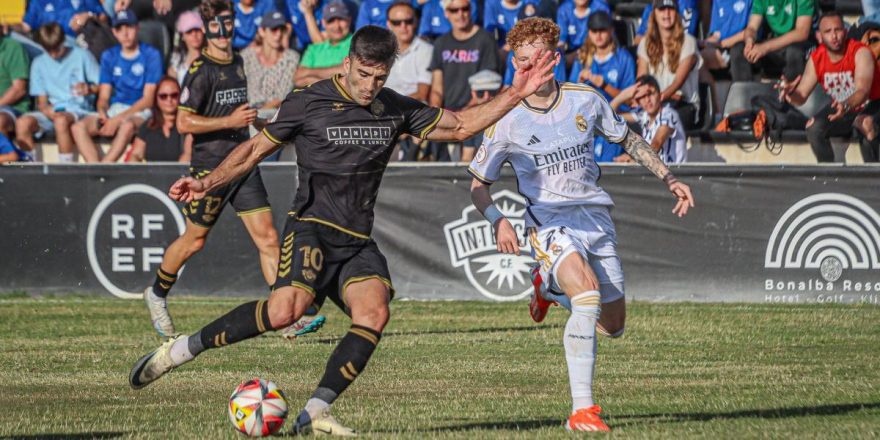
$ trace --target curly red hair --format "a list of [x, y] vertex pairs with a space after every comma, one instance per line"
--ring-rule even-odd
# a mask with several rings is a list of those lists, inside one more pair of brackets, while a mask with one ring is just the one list
[[548, 19], [539, 17], [530, 17], [517, 22], [507, 35], [506, 40], [511, 50], [514, 51], [524, 45], [539, 41], [544, 42], [548, 51], [556, 47], [559, 40], [560, 30], [557, 24]]

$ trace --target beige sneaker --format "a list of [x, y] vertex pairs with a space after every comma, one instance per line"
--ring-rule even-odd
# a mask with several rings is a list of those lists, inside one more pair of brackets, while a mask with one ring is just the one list
[[327, 435], [353, 437], [358, 435], [353, 429], [343, 426], [331, 415], [329, 409], [326, 409], [313, 419], [309, 417], [308, 413], [304, 410], [301, 412], [294, 425], [293, 430], [293, 435], [307, 435], [311, 434], [318, 435]]
[[140, 389], [148, 385], [176, 367], [173, 362], [170, 353], [172, 345], [183, 336], [177, 336], [169, 339], [158, 348], [139, 359], [131, 370], [129, 379], [130, 385], [135, 390]]

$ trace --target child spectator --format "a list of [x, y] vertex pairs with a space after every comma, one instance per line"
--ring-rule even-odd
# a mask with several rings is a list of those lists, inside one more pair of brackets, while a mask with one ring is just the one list
[[[627, 122], [636, 123], [640, 126], [643, 137], [667, 164], [682, 163], [687, 162], [687, 139], [683, 124], [672, 106], [661, 102], [661, 88], [656, 79], [650, 76], [640, 76], [634, 85], [622, 91], [610, 104], [616, 110], [625, 102], [634, 99], [639, 108], [634, 112], [620, 114]], [[634, 162], [626, 152], [614, 158], [614, 162]]]
[[15, 146], [6, 135], [0, 132], [0, 164], [3, 164], [13, 162], [33, 162], [33, 155], [23, 151]]
[[286, 21], [281, 13], [276, 11], [272, 11], [265, 14], [262, 18], [255, 44], [244, 49], [241, 53], [248, 84], [248, 101], [251, 106], [258, 109], [273, 109], [279, 107], [283, 98], [294, 88], [294, 76], [300, 61], [300, 55], [292, 50], [284, 48], [283, 42], [289, 37], [289, 30]]
[[[590, 84], [602, 93], [605, 98], [610, 101], [618, 95], [621, 91], [635, 83], [636, 65], [635, 61], [628, 50], [618, 45], [613, 34], [613, 23], [610, 15], [602, 10], [590, 16], [588, 25], [589, 29], [587, 38], [577, 53], [578, 57], [573, 64], [569, 79], [570, 82]], [[596, 136], [594, 142], [594, 155], [597, 162], [609, 162], [624, 152], [619, 144], [611, 144], [602, 136]], [[629, 107], [623, 104], [622, 111], [628, 111]]]
[[152, 108], [151, 117], [139, 130], [132, 143], [132, 150], [128, 161], [141, 162], [174, 162], [189, 163], [192, 151], [192, 136], [182, 136], [178, 131], [176, 125], [176, 118], [180, 95], [180, 87], [176, 80], [170, 77], [164, 77], [157, 86]]
[[234, 4], [235, 12], [233, 47], [236, 50], [240, 50], [251, 44], [254, 39], [263, 16], [274, 9], [272, 0], [235, 0]]
[[[440, 36], [447, 33], [452, 29], [449, 20], [446, 18], [445, 11], [442, 4], [442, 0], [431, 0], [422, 6], [420, 22], [418, 30], [418, 35], [431, 41]], [[473, 20], [477, 21], [478, 13], [478, 6], [476, 2], [472, 0], [470, 2]]]
[[187, 71], [194, 60], [198, 58], [205, 43], [204, 34], [204, 26], [200, 15], [194, 11], [186, 11], [178, 18], [177, 25], [177, 30], [180, 36], [180, 42], [177, 48], [171, 56], [170, 63], [167, 74], [182, 84]]
[[[744, 33], [744, 46], [731, 49], [731, 75], [735, 81], [752, 80], [752, 66], [756, 65], [765, 71], [765, 75], [776, 77], [780, 71], [787, 81], [792, 81], [803, 72], [806, 65], [806, 55], [813, 44], [809, 41], [815, 8], [814, 0], [754, 0], [751, 9], [751, 15]], [[765, 18], [771, 33], [771, 37], [759, 43], [758, 35]]]
[[[696, 0], [681, 0], [677, 6], [679, 16], [683, 26], [687, 33], [693, 36], [697, 36], [698, 22], [698, 10]], [[653, 11], [656, 7], [655, 2], [647, 5], [643, 12], [639, 26], [636, 31], [636, 35], [633, 42], [636, 46], [641, 42], [648, 30], [648, 23], [650, 22]]]
[[16, 122], [16, 140], [20, 148], [28, 152], [34, 151], [34, 136], [40, 137], [54, 133], [59, 147], [59, 161], [72, 163], [74, 155], [74, 144], [70, 127], [79, 119], [85, 117], [94, 110], [94, 96], [99, 78], [99, 66], [90, 53], [78, 47], [68, 47], [64, 45], [65, 37], [62, 27], [56, 23], [49, 23], [36, 30], [36, 39], [46, 52], [33, 61], [30, 74], [30, 93], [36, 100], [37, 111], [24, 114]]
[[16, 119], [22, 114], [28, 111], [29, 107], [28, 87], [29, 69], [29, 60], [25, 51], [21, 44], [9, 37], [0, 28], [0, 135], [10, 136], [14, 129]]
[[295, 74], [296, 85], [305, 86], [320, 80], [329, 78], [338, 73], [342, 73], [342, 64], [344, 59], [348, 54], [352, 35], [350, 31], [351, 21], [348, 9], [343, 2], [333, 2], [326, 5], [322, 12], [322, 22], [326, 30], [326, 40], [320, 43], [310, 45], [303, 55], [301, 63]]
[[121, 155], [135, 134], [138, 127], [149, 118], [156, 86], [163, 74], [162, 56], [158, 50], [137, 40], [138, 24], [137, 19], [131, 10], [119, 11], [113, 21], [113, 33], [120, 44], [105, 51], [101, 58], [100, 86], [97, 104], [97, 114], [88, 116], [74, 125], [72, 130], [79, 152], [87, 162], [98, 162], [100, 153], [92, 137], [100, 136], [113, 138], [110, 149], [103, 159], [104, 162], [115, 162]]
[[690, 129], [696, 127], [699, 109], [698, 73], [702, 62], [697, 50], [696, 41], [694, 37], [686, 33], [679, 14], [676, 0], [655, 0], [653, 12], [650, 16], [646, 37], [638, 45], [638, 76], [649, 74], [655, 78], [661, 88], [661, 101], [671, 103], [678, 113], [685, 128]]

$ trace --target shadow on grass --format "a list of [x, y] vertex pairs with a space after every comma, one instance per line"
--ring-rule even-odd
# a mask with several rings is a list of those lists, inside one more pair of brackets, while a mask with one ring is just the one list
[[[664, 413], [623, 415], [609, 417], [607, 420], [612, 429], [643, 424], [721, 420], [745, 418], [774, 419], [814, 416], [838, 415], [861, 410], [880, 408], [880, 403], [854, 403], [850, 404], [821, 405], [817, 406], [743, 410], [731, 412], [705, 413]], [[561, 427], [563, 422], [562, 418], [556, 419], [531, 420], [502, 422], [488, 422], [461, 424], [421, 430], [418, 432], [457, 432], [477, 430], [533, 430], [548, 427]]]
[[75, 440], [80, 439], [108, 439], [117, 438], [127, 434], [123, 432], [87, 432], [83, 433], [62, 433], [40, 434], [5, 436], [0, 436], [0, 440], [50, 440], [71, 439]]
[[[523, 332], [562, 328], [564, 326], [560, 324], [548, 325], [521, 326], [503, 327], [495, 327], [460, 329], [452, 328], [410, 331], [394, 331], [383, 333], [382, 338], [406, 336], [439, 335], [450, 334], [464, 334], [479, 333], [484, 334], [502, 332]], [[342, 337], [311, 338], [307, 337], [302, 339], [302, 343], [324, 344], [337, 343]]]
[[744, 418], [775, 419], [816, 416], [840, 415], [856, 411], [876, 409], [880, 408], [880, 403], [858, 403], [776, 408], [762, 409], [755, 409], [727, 412], [672, 413], [638, 414], [616, 416], [610, 419], [612, 424], [619, 427], [651, 423], [661, 423], [695, 421], [723, 420]]

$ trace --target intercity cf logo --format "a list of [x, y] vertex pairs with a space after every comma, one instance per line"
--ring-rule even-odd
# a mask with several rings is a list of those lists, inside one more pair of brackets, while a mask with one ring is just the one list
[[787, 210], [777, 223], [769, 239], [765, 257], [765, 268], [792, 268], [819, 269], [823, 280], [830, 282], [838, 281], [845, 269], [880, 269], [880, 216], [874, 209], [855, 197], [837, 193], [823, 193], [806, 197]]
[[[506, 301], [522, 299], [531, 292], [531, 284], [528, 273], [533, 260], [530, 256], [531, 249], [526, 239], [520, 249], [521, 256], [497, 253], [493, 229], [472, 204], [462, 210], [462, 218], [444, 225], [444, 230], [453, 267], [463, 267], [470, 283], [483, 295], [493, 300]], [[493, 194], [494, 202], [511, 223], [519, 237], [523, 236], [525, 225], [524, 217], [526, 202], [522, 196], [506, 189]]]

